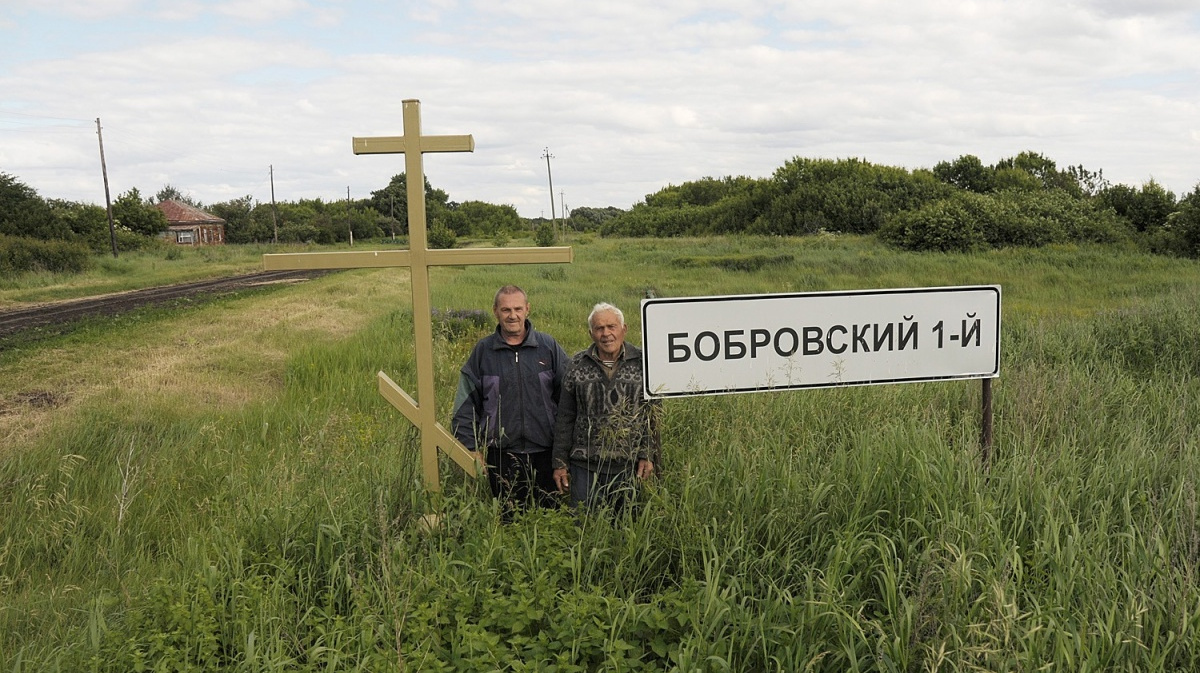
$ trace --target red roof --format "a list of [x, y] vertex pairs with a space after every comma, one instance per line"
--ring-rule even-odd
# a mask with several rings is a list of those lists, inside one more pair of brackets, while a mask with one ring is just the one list
[[164, 213], [169, 225], [192, 224], [224, 224], [225, 220], [188, 204], [173, 200], [165, 200], [155, 204], [157, 208]]

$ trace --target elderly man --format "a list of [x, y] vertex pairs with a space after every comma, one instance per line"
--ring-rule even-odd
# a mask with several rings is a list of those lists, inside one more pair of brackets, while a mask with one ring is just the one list
[[588, 319], [592, 345], [571, 358], [560, 398], [553, 449], [554, 481], [560, 492], [569, 494], [572, 505], [609, 506], [618, 514], [636, 492], [638, 481], [651, 477], [661, 448], [657, 421], [659, 405], [646, 399], [643, 393], [644, 375], [640, 349], [624, 341], [627, 329], [622, 311], [610, 304], [602, 302], [594, 307]]
[[493, 312], [498, 323], [495, 332], [479, 341], [461, 369], [459, 385], [455, 401], [452, 428], [457, 439], [485, 465], [492, 495], [501, 501], [502, 520], [511, 521], [515, 513], [534, 505], [553, 507], [557, 505], [551, 459], [556, 410], [568, 358], [566, 353], [552, 336], [535, 330], [528, 318], [530, 306], [526, 293], [519, 287], [508, 285], [497, 290], [493, 304]]

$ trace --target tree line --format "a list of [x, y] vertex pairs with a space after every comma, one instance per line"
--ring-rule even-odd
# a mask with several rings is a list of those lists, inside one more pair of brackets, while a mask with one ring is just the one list
[[1130, 245], [1158, 253], [1200, 258], [1200, 184], [1180, 199], [1152, 179], [1137, 188], [1108, 182], [1101, 171], [1092, 172], [1080, 165], [1059, 169], [1054, 161], [1036, 152], [1024, 152], [988, 166], [973, 154], [938, 163], [932, 170], [882, 166], [858, 159], [791, 159], [765, 180], [746, 177], [705, 178], [665, 188], [602, 224], [602, 235], [671, 237], [743, 233], [786, 236], [832, 233], [874, 234], [896, 247], [929, 251], [969, 251], [1012, 246], [1037, 246], [1055, 243], [1086, 242]]
[[[1200, 257], [1200, 184], [1180, 199], [1152, 179], [1138, 187], [1109, 183], [1100, 172], [1077, 166], [1059, 168], [1053, 160], [1029, 150], [987, 166], [974, 154], [915, 170], [873, 164], [865, 160], [792, 158], [767, 178], [707, 177], [663, 188], [629, 208], [579, 206], [562, 221], [563, 228], [605, 236], [658, 237], [746, 234], [786, 236], [847, 233], [876, 235], [891, 245], [912, 250], [961, 251], [1074, 242], [1128, 245], [1163, 254]], [[131, 250], [150, 245], [167, 229], [166, 219], [154, 204], [170, 198], [183, 201], [225, 219], [227, 243], [302, 242], [328, 244], [408, 235], [406, 176], [401, 172], [365, 199], [337, 201], [314, 199], [263, 204], [250, 195], [207, 205], [190, 199], [170, 184], [148, 198], [134, 188], [118, 196], [112, 205], [118, 250]], [[0, 272], [36, 268], [69, 270], [111, 247], [108, 220], [103, 206], [44, 198], [10, 174], [0, 172]], [[453, 248], [459, 238], [491, 238], [497, 246], [534, 232], [537, 245], [555, 244], [558, 222], [521, 218], [513, 206], [474, 201], [459, 203], [425, 181], [430, 245]]]

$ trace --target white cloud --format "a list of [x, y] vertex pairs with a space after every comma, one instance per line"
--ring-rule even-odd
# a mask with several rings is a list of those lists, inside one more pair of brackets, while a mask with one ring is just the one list
[[[1200, 21], [1184, 2], [1120, 3], [1114, 0], [1057, 5], [1025, 0], [979, 0], [957, 3], [820, 0], [808, 3], [695, 1], [574, 3], [527, 0], [501, 3], [441, 0], [391, 9], [369, 1], [265, 0], [236, 3], [193, 1], [182, 3], [103, 2], [109, 26], [130, 25], [120, 39], [82, 40], [11, 60], [0, 53], [0, 166], [50, 197], [89, 199], [97, 116], [102, 116], [114, 180], [153, 194], [165, 180], [209, 203], [252, 193], [266, 199], [266, 166], [275, 165], [279, 198], [364, 196], [404, 169], [401, 157], [356, 157], [349, 151], [352, 136], [400, 134], [402, 99], [420, 98], [425, 134], [474, 134], [475, 154], [429, 156], [425, 163], [430, 181], [459, 201], [476, 199], [516, 205], [528, 217], [547, 210], [543, 148], [554, 154], [555, 185], [572, 205], [627, 206], [663, 186], [709, 175], [765, 176], [794, 156], [860, 157], [876, 163], [917, 168], [969, 153], [991, 162], [1030, 148], [1066, 165], [1082, 163], [1116, 181], [1137, 184], [1152, 177], [1180, 193], [1197, 182], [1199, 88]], [[60, 1], [65, 37], [88, 26], [83, 7]], [[19, 29], [40, 26], [46, 15], [31, 7], [16, 15]]]

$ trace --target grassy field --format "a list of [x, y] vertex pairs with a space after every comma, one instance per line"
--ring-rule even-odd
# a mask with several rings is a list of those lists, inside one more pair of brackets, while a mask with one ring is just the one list
[[[1004, 293], [1001, 376], [995, 383], [995, 448], [989, 466], [979, 460], [980, 383], [966, 381], [674, 399], [664, 403], [664, 473], [645, 493], [641, 517], [631, 522], [536, 512], [503, 527], [483, 485], [443, 459], [444, 493], [430, 496], [420, 486], [416, 431], [376, 393], [375, 372], [384, 370], [406, 390], [415, 391], [408, 274], [400, 270], [353, 271], [183, 309], [124, 317], [0, 357], [0, 670], [80, 670], [863, 671], [1196, 670], [1200, 667], [1200, 375], [1200, 266], [1193, 262], [1097, 248], [1010, 250], [969, 256], [900, 253], [865, 238], [614, 240], [580, 238], [572, 265], [442, 268], [432, 271], [434, 308], [487, 309], [496, 286], [513, 281], [529, 290], [533, 321], [573, 351], [586, 346], [585, 314], [596, 301], [611, 301], [626, 310], [631, 339], [640, 339], [638, 302], [644, 297], [1000, 283]], [[487, 325], [435, 322], [438, 415], [447, 422], [459, 364]], [[0, 286], [3, 301], [41, 301], [75, 282], [40, 278]], [[232, 249], [223, 263], [250, 270], [255, 252]], [[429, 533], [417, 524], [425, 512], [442, 513], [444, 525]], [[146, 259], [141, 269], [184, 261]]]

